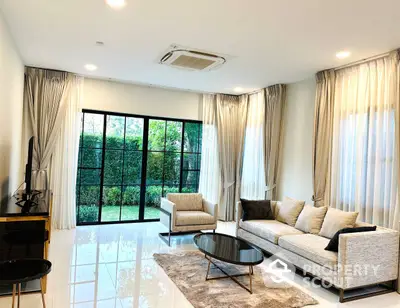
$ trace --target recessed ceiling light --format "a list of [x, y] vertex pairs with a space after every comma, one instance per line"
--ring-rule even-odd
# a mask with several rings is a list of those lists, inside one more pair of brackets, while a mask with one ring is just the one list
[[84, 67], [85, 69], [89, 71], [93, 71], [97, 70], [97, 66], [93, 64], [86, 64]]
[[232, 90], [234, 90], [234, 92], [238, 93], [243, 92], [243, 88], [241, 87], [236, 87]]
[[124, 0], [106, 0], [106, 2], [111, 8], [118, 9], [124, 7], [126, 5], [126, 1]]
[[343, 59], [348, 57], [350, 56], [350, 52], [348, 51], [341, 51], [336, 53], [336, 57], [339, 59]]

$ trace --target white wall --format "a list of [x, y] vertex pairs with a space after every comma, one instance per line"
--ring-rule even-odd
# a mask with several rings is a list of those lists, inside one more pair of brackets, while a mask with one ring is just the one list
[[315, 78], [288, 85], [287, 103], [284, 118], [284, 135], [280, 166], [280, 175], [278, 181], [278, 200], [282, 200], [285, 195], [299, 200], [305, 200], [307, 204], [312, 204], [313, 187], [312, 182], [312, 148], [313, 128], [315, 97], [316, 86]]
[[9, 193], [17, 189], [22, 176], [22, 171], [20, 167], [22, 120], [23, 96], [24, 70], [24, 66], [0, 10], [0, 124], [0, 197], [3, 198]]
[[111, 111], [132, 114], [145, 115], [186, 119], [201, 120], [201, 95], [196, 93], [173, 90], [122, 83], [86, 78], [84, 84], [84, 99], [83, 108], [97, 110]]

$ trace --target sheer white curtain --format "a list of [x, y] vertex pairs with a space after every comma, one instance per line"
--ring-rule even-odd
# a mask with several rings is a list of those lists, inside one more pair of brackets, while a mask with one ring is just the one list
[[76, 227], [76, 186], [77, 168], [79, 145], [79, 139], [81, 120], [81, 110], [83, 78], [75, 76], [67, 100], [66, 113], [61, 125], [61, 129], [59, 135], [51, 161], [50, 174], [50, 187], [54, 194], [53, 201], [53, 209], [52, 218], [53, 226], [58, 229], [70, 229]]
[[375, 60], [356, 66], [336, 71], [334, 99], [333, 134], [331, 176], [330, 206], [348, 211], [360, 211], [359, 219], [366, 222], [397, 229], [399, 224], [398, 184], [397, 171], [396, 167], [398, 154], [395, 154], [395, 108], [397, 93], [396, 86], [392, 79], [397, 77], [398, 57], [390, 56]]
[[264, 91], [259, 92], [254, 94], [250, 94], [248, 98], [248, 109], [245, 133], [244, 153], [242, 174], [241, 187], [241, 197], [247, 199], [264, 199], [266, 186], [265, 181], [264, 152], [264, 132], [265, 98]]
[[218, 135], [216, 123], [216, 114], [215, 95], [203, 95], [203, 115], [202, 138], [202, 150], [201, 167], [199, 188], [199, 192], [208, 200], [214, 203], [219, 203], [219, 198], [221, 190], [221, 185], [220, 187], [221, 180], [218, 149]]

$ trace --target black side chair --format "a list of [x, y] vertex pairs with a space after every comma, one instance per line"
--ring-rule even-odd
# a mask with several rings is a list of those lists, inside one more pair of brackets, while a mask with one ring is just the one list
[[12, 308], [14, 308], [15, 300], [15, 296], [18, 292], [18, 302], [17, 307], [19, 308], [20, 306], [21, 284], [27, 282], [35, 280], [40, 278], [41, 294], [42, 298], [43, 308], [47, 308], [46, 307], [43, 289], [43, 277], [44, 277], [51, 272], [52, 265], [50, 261], [43, 259], [21, 259], [17, 260], [11, 260], [0, 263], [0, 284], [5, 285], [13, 285], [12, 302]]

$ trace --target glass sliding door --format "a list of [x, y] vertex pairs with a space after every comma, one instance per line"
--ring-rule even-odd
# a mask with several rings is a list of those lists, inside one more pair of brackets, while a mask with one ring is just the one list
[[104, 119], [104, 115], [86, 113], [82, 115], [81, 129], [80, 144], [78, 160], [77, 189], [76, 188], [77, 202], [77, 224], [89, 224], [98, 222], [101, 200], [100, 196], [102, 163], [103, 153], [103, 139]]
[[149, 119], [147, 166], [146, 181], [146, 194], [144, 219], [152, 219], [159, 218], [159, 210], [161, 197], [165, 197], [168, 192], [180, 192], [180, 183], [182, 131], [183, 122], [179, 121], [159, 120]]
[[202, 125], [199, 123], [188, 122], [184, 124], [184, 139], [183, 154], [182, 177], [182, 192], [198, 192], [200, 174], [201, 156], [202, 132]]
[[112, 116], [108, 115], [106, 119], [106, 139], [103, 182], [103, 203], [101, 209], [101, 222], [111, 222], [139, 220], [140, 192], [142, 161], [143, 123], [144, 119], [121, 116]]
[[168, 193], [187, 192], [197, 192], [199, 179], [201, 154], [201, 122], [155, 118], [150, 117], [85, 110], [82, 117], [82, 121], [77, 181], [77, 224], [91, 224], [159, 220], [160, 199]]

